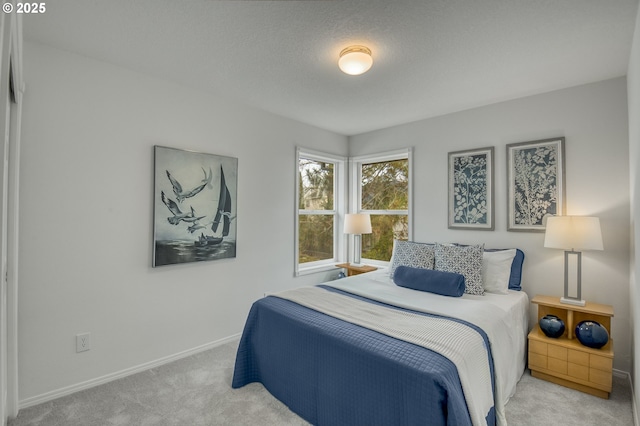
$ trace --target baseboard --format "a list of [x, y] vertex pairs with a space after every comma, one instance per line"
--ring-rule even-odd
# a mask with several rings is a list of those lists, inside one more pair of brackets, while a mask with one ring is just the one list
[[613, 376], [620, 378], [630, 379], [630, 373], [627, 372], [622, 370], [612, 369], [612, 372]]
[[631, 391], [632, 403], [632, 410], [634, 422], [634, 426], [638, 426], [639, 425], [638, 408], [636, 404], [635, 391], [634, 392], [633, 382], [630, 375], [628, 373], [628, 378], [630, 386]]
[[55, 390], [19, 401], [19, 409], [23, 409], [46, 402], [90, 388], [157, 367], [222, 345], [240, 338], [240, 333], [215, 341], [187, 350], [149, 362], [106, 375]]
[[635, 393], [633, 385], [633, 380], [631, 380], [631, 378], [630, 374], [627, 374], [628, 379], [631, 391], [632, 403], [632, 412], [633, 416], [634, 426], [638, 426], [640, 425], [638, 413], [638, 408], [636, 402]]
[[627, 379], [630, 387], [631, 392], [632, 404], [632, 411], [634, 422], [634, 426], [640, 426], [639, 420], [638, 413], [635, 396], [635, 393], [630, 373], [624, 371], [613, 369], [613, 374], [614, 376]]

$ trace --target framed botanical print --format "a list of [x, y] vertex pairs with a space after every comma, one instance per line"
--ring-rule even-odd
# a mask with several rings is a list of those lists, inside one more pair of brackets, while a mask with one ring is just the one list
[[564, 137], [510, 144], [507, 145], [508, 203], [508, 231], [518, 231], [541, 232], [545, 231], [545, 217], [549, 215], [565, 214], [565, 168]]
[[448, 228], [453, 229], [494, 230], [494, 200], [493, 196], [494, 184], [494, 147], [488, 147], [470, 150], [453, 152], [448, 154], [449, 185], [448, 198]]

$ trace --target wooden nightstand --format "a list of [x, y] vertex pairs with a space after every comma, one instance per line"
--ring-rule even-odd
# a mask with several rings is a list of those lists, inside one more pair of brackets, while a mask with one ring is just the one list
[[351, 276], [360, 274], [377, 270], [377, 268], [372, 266], [365, 265], [359, 266], [354, 266], [349, 263], [342, 263], [334, 265], [339, 268], [343, 268], [347, 270], [347, 276]]
[[537, 323], [529, 334], [528, 365], [532, 376], [600, 397], [607, 399], [612, 388], [613, 341], [610, 337], [606, 345], [599, 349], [590, 348], [581, 344], [574, 335], [574, 329], [579, 322], [585, 320], [593, 320], [605, 327], [611, 337], [611, 319], [614, 315], [612, 306], [593, 303], [588, 303], [583, 307], [559, 303], [559, 298], [555, 297], [536, 295], [531, 302], [538, 305], [538, 320], [548, 314], [555, 315], [565, 321], [565, 333], [558, 338], [552, 338], [545, 336]]

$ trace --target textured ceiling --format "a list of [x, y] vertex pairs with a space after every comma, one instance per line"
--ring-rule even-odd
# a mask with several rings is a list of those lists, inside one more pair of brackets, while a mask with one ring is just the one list
[[[626, 75], [638, 0], [378, 0], [290, 1], [136, 0], [51, 0], [44, 14], [23, 16], [25, 40], [36, 41], [187, 85], [329, 130], [351, 135], [515, 98]], [[364, 44], [373, 50], [374, 67], [363, 76], [347, 76], [337, 69], [338, 53], [349, 44]]]

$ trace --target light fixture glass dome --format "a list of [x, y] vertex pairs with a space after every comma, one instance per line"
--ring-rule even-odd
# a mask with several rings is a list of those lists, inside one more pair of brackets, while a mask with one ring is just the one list
[[339, 68], [345, 73], [351, 75], [359, 75], [364, 73], [370, 69], [373, 63], [373, 60], [371, 54], [371, 50], [363, 46], [351, 46], [344, 49], [340, 52], [340, 57], [338, 63]]

